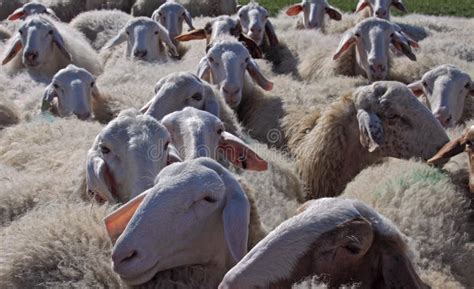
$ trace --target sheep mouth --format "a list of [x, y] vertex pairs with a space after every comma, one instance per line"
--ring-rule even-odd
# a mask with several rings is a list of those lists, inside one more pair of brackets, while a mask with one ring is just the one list
[[[127, 284], [133, 286], [143, 284], [151, 280], [155, 275], [161, 271], [158, 267], [160, 263], [159, 261], [156, 261], [152, 266], [139, 272], [130, 273], [128, 274], [125, 272], [118, 273], [121, 279]], [[136, 258], [131, 258], [127, 259], [128, 264], [131, 261]], [[135, 264], [134, 267], [139, 267], [139, 264]]]

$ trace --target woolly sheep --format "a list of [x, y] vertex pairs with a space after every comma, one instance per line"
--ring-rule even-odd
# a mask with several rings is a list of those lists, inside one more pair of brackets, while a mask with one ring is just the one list
[[391, 219], [408, 238], [409, 242], [417, 253], [420, 267], [424, 270], [443, 272], [451, 279], [463, 283], [456, 286], [449, 286], [441, 280], [427, 278], [426, 281], [434, 288], [470, 288], [474, 285], [473, 272], [473, 261], [471, 257], [474, 253], [471, 240], [473, 232], [471, 198], [465, 184], [462, 188], [456, 183], [450, 173], [446, 173], [421, 162], [410, 160], [398, 160], [392, 159], [382, 164], [368, 168], [361, 172], [347, 187], [342, 197], [360, 200], [373, 207], [382, 214]]
[[177, 72], [161, 78], [155, 86], [155, 95], [140, 111], [153, 117], [158, 120], [173, 112], [178, 111], [188, 106], [207, 111], [220, 118], [224, 123], [226, 130], [238, 136], [242, 135], [242, 130], [233, 112], [225, 103], [225, 102], [213, 88], [193, 74], [188, 72]]
[[[25, 68], [31, 76], [36, 79], [49, 81], [54, 75], [58, 71], [71, 63], [86, 69], [95, 75], [99, 75], [102, 71], [98, 56], [93, 49], [84, 38], [79, 33], [63, 24], [41, 15], [32, 15], [21, 26], [19, 32], [11, 38], [2, 61], [3, 66], [9, 62], [8, 71], [13, 74]], [[53, 48], [51, 52], [51, 44]]]
[[[448, 138], [444, 130], [428, 109], [422, 105], [405, 85], [395, 82], [377, 82], [371, 85], [358, 88], [351, 94], [341, 98], [334, 102], [322, 112], [315, 111], [316, 119], [314, 127], [308, 128], [305, 136], [295, 135], [302, 140], [297, 144], [291, 140], [292, 135], [286, 135], [296, 148], [292, 151], [295, 155], [299, 172], [308, 192], [308, 198], [316, 198], [339, 195], [343, 191], [346, 184], [364, 168], [388, 156], [399, 158], [419, 157], [426, 160], [432, 157], [442, 145], [448, 142]], [[283, 119], [283, 126], [285, 130], [294, 125], [291, 121], [305, 121], [290, 116]], [[355, 164], [349, 167], [346, 163]]]
[[[224, 14], [230, 15], [236, 12], [236, 4], [235, 0], [214, 0], [210, 1], [196, 0], [184, 0], [179, 2], [194, 16], [216, 16]], [[132, 8], [132, 16], [146, 16], [150, 17], [155, 10], [161, 5], [168, 1], [162, 0], [137, 0]]]
[[127, 22], [133, 18], [132, 16], [119, 10], [94, 10], [81, 13], [71, 20], [70, 25], [82, 33], [91, 43], [94, 49], [99, 50], [105, 46], [108, 41], [118, 34], [119, 31], [125, 26]]
[[469, 75], [464, 72], [455, 66], [451, 65], [441, 65], [429, 71], [419, 80], [410, 84], [409, 87], [415, 95], [422, 97], [423, 101], [442, 125], [445, 127], [451, 127], [462, 121], [465, 101], [469, 94], [474, 96], [474, 84]]
[[125, 26], [119, 31], [117, 35], [106, 44], [102, 49], [108, 49], [127, 41], [127, 48], [125, 56], [134, 59], [152, 62], [166, 60], [168, 53], [164, 46], [165, 44], [168, 48], [169, 52], [172, 56], [179, 56], [176, 48], [171, 40], [167, 30], [156, 21], [144, 17], [140, 17], [129, 20]]
[[365, 288], [392, 288], [398, 286], [409, 288], [430, 288], [418, 277], [411, 259], [412, 254], [402, 235], [393, 223], [362, 202], [354, 200], [324, 198], [306, 203], [300, 214], [284, 222], [258, 244], [234, 267], [227, 273], [218, 289], [257, 288], [290, 288], [292, 284], [312, 275], [320, 275], [332, 287], [336, 288], [347, 283], [357, 283]]
[[25, 4], [21, 7], [17, 9], [11, 14], [8, 16], [7, 20], [15, 20], [19, 19], [23, 20], [29, 16], [37, 14], [46, 14], [57, 20], [58, 20], [56, 15], [54, 11], [48, 7], [43, 4], [35, 2], [30, 2]]
[[338, 21], [342, 20], [342, 14], [332, 6], [328, 4], [327, 0], [302, 0], [302, 2], [291, 6], [285, 11], [288, 16], [295, 16], [303, 12], [303, 27], [306, 29], [320, 29], [324, 30], [325, 26], [325, 16], [326, 14], [330, 17], [328, 18]]
[[390, 8], [392, 5], [399, 10], [403, 12], [407, 12], [407, 10], [402, 1], [403, 0], [359, 0], [356, 8], [356, 12], [359, 12], [367, 8], [369, 9], [370, 16], [372, 16], [387, 20], [390, 20]]
[[269, 15], [268, 11], [257, 3], [252, 1], [248, 4], [241, 7], [237, 14], [240, 20], [240, 23], [242, 27], [243, 33], [256, 42], [260, 46], [264, 45], [265, 39], [267, 38], [270, 46], [278, 46], [278, 39], [275, 32], [273, 25], [269, 19]]
[[16, 107], [12, 102], [7, 99], [3, 97], [1, 98], [0, 99], [0, 130], [8, 126], [14, 125], [18, 123], [19, 123], [20, 119], [21, 118], [17, 108]]

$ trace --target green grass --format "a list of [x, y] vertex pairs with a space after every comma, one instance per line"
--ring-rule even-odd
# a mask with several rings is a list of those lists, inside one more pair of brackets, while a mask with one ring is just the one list
[[[404, 3], [410, 13], [416, 13], [434, 15], [448, 15], [455, 16], [474, 17], [474, 0], [403, 0]], [[284, 7], [292, 4], [302, 2], [297, 0], [259, 0], [258, 2], [269, 10], [274, 16]], [[344, 11], [351, 11], [355, 9], [358, 0], [327, 0], [330, 4]], [[250, 2], [247, 0], [238, 1], [243, 4]]]

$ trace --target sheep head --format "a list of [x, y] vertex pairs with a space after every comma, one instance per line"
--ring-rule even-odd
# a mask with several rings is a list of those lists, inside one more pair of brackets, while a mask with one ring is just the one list
[[407, 10], [402, 1], [403, 0], [359, 0], [357, 5], [356, 12], [360, 12], [366, 8], [370, 8], [372, 16], [387, 20], [390, 20], [390, 8], [392, 5], [399, 10], [403, 12], [407, 12]]
[[119, 31], [117, 35], [106, 44], [102, 49], [109, 49], [126, 41], [127, 43], [126, 57], [133, 59], [151, 62], [162, 60], [166, 56], [166, 52], [163, 43], [168, 47], [169, 53], [173, 56], [179, 56], [176, 48], [172, 41], [168, 32], [161, 24], [151, 19], [144, 17], [138, 17], [128, 21], [126, 25]]
[[34, 15], [26, 19], [20, 27], [19, 31], [11, 38], [4, 57], [3, 58], [2, 65], [4, 65], [11, 61], [22, 50], [22, 64], [29, 68], [34, 68], [47, 63], [56, 55], [51, 50], [50, 48], [57, 49], [62, 56], [69, 61], [72, 61], [72, 57], [67, 48], [62, 37], [52, 21], [47, 18], [40, 15]]
[[141, 284], [148, 281], [158, 272], [181, 266], [201, 264], [213, 264], [227, 269], [240, 260], [246, 253], [249, 229], [250, 209], [249, 202], [243, 190], [233, 175], [216, 162], [205, 157], [191, 161], [173, 164], [167, 167], [158, 175], [155, 186], [108, 216], [104, 220], [107, 230], [112, 240], [118, 238], [112, 250], [112, 267], [126, 283], [133, 285]]
[[192, 21], [192, 17], [188, 10], [180, 4], [176, 2], [167, 2], [163, 4], [153, 13], [151, 18], [159, 23], [168, 30], [169, 36], [173, 42], [176, 47], [178, 42], [175, 38], [182, 33], [183, 29], [183, 22], [186, 22], [190, 30], [195, 30]]
[[428, 109], [412, 94], [408, 87], [401, 83], [384, 81], [385, 82], [377, 82], [372, 85], [359, 88], [354, 93], [355, 108], [357, 112], [357, 120], [359, 125], [360, 139], [362, 146], [370, 152], [374, 152], [386, 157], [404, 158], [419, 157], [427, 161], [449, 140], [444, 130]]
[[302, 12], [303, 12], [303, 24], [306, 29], [321, 29], [324, 25], [324, 18], [326, 14], [332, 19], [338, 21], [342, 20], [342, 14], [337, 10], [333, 7], [328, 4], [326, 0], [303, 0], [300, 4], [296, 4], [288, 8], [286, 12], [287, 16], [295, 16]]
[[111, 203], [120, 202], [125, 202], [153, 186], [155, 177], [168, 163], [170, 136], [166, 129], [152, 117], [140, 115], [136, 110], [128, 110], [122, 112], [117, 118], [108, 124], [96, 138], [94, 143], [87, 156], [87, 168], [86, 175], [88, 192], [101, 201], [107, 201]]
[[188, 72], [180, 72], [171, 74], [159, 80], [155, 87], [155, 97], [141, 109], [141, 112], [145, 113], [159, 120], [170, 113], [180, 110], [188, 106], [207, 111], [217, 116], [220, 116], [220, 106], [212, 88], [193, 74]]
[[240, 104], [242, 97], [242, 92], [244, 87], [245, 73], [247, 71], [256, 83], [265, 90], [273, 90], [273, 83], [266, 79], [255, 62], [250, 56], [249, 52], [242, 44], [231, 38], [222, 38], [210, 46], [206, 56], [200, 62], [198, 72], [198, 76], [217, 85], [229, 106], [236, 108]]
[[473, 145], [474, 141], [474, 126], [471, 126], [465, 133], [465, 134], [451, 141], [447, 144], [432, 158], [427, 162], [434, 165], [442, 165], [448, 161], [451, 158], [463, 152], [467, 152], [468, 157], [470, 165], [469, 186], [470, 192], [474, 194], [474, 149]]
[[267, 36], [269, 41], [270, 46], [277, 46], [279, 42], [277, 37], [273, 26], [269, 19], [269, 13], [265, 8], [254, 2], [250, 2], [249, 4], [241, 7], [238, 12], [238, 16], [244, 33], [251, 39], [260, 46], [264, 45], [265, 36]]
[[446, 128], [454, 126], [461, 121], [464, 109], [465, 100], [470, 95], [474, 96], [474, 84], [469, 75], [453, 65], [441, 65], [425, 73], [421, 80], [412, 83], [408, 86], [416, 96], [424, 96], [424, 101], [431, 110], [442, 126]]
[[267, 170], [268, 166], [267, 162], [263, 159], [239, 138], [225, 131], [223, 122], [217, 117], [205, 111], [199, 110], [192, 107], [187, 107], [181, 111], [175, 112], [166, 116], [162, 122], [169, 132], [173, 143], [182, 159], [188, 160], [200, 157], [208, 157], [213, 159], [217, 159], [222, 156], [236, 166], [244, 169], [260, 171]]
[[29, 16], [37, 14], [46, 14], [52, 17], [57, 20], [59, 20], [56, 15], [54, 11], [43, 4], [41, 3], [34, 2], [30, 2], [25, 4], [21, 7], [15, 10], [12, 14], [8, 16], [7, 20], [19, 20], [17, 19], [23, 20]]
[[370, 18], [362, 21], [353, 28], [346, 32], [341, 40], [336, 52], [333, 57], [333, 60], [336, 60], [345, 53], [354, 45], [356, 46], [357, 58], [357, 64], [364, 72], [371, 82], [386, 79], [389, 69], [389, 49], [391, 45], [406, 56], [412, 61], [416, 61], [416, 57], [413, 53], [411, 47], [419, 47], [418, 43], [402, 32], [399, 26], [383, 19], [374, 18]]
[[331, 198], [324, 198], [311, 201], [302, 212], [281, 224], [258, 244], [235, 266], [226, 274], [218, 289], [265, 288], [290, 288], [294, 283], [316, 275], [331, 288], [338, 288], [345, 284], [360, 283], [365, 288], [378, 288], [382, 289], [399, 288], [425, 289], [430, 288], [422, 282], [415, 271], [409, 258], [410, 253], [397, 228], [388, 220], [360, 201]]
[[56, 112], [57, 110], [59, 117], [64, 117], [72, 115], [72, 114], [83, 120], [88, 119], [93, 116], [92, 107], [93, 100], [101, 97], [95, 84], [95, 77], [86, 70], [71, 64], [65, 68], [57, 72], [52, 81], [47, 87], [44, 94], [42, 104], [42, 110], [44, 111], [50, 109], [53, 105]]

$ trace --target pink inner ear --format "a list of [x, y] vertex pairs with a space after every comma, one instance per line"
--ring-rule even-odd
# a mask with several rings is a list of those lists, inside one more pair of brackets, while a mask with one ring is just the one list
[[26, 15], [25, 14], [22, 10], [21, 12], [18, 12], [11, 15], [6, 19], [11, 20], [16, 20], [21, 18]]
[[149, 192], [144, 192], [116, 210], [109, 215], [104, 218], [104, 222], [109, 236], [112, 241], [115, 241], [123, 232], [132, 218], [136, 211], [139, 207], [148, 193]]
[[356, 12], [360, 12], [361, 11], [370, 5], [370, 4], [371, 3], [367, 2], [363, 1], [365, 2], [360, 3], [360, 1], [356, 9]]
[[268, 163], [264, 160], [255, 152], [239, 138], [227, 132], [222, 132], [219, 148], [223, 152], [227, 159], [231, 162], [236, 166], [247, 170], [260, 171], [264, 171], [268, 169]]
[[289, 16], [293, 16], [297, 15], [304, 10], [301, 4], [297, 4], [292, 6], [287, 9], [286, 14]]
[[333, 58], [333, 60], [336, 60], [348, 50], [351, 46], [351, 45], [355, 43], [357, 39], [353, 36], [345, 41], [334, 55]]

